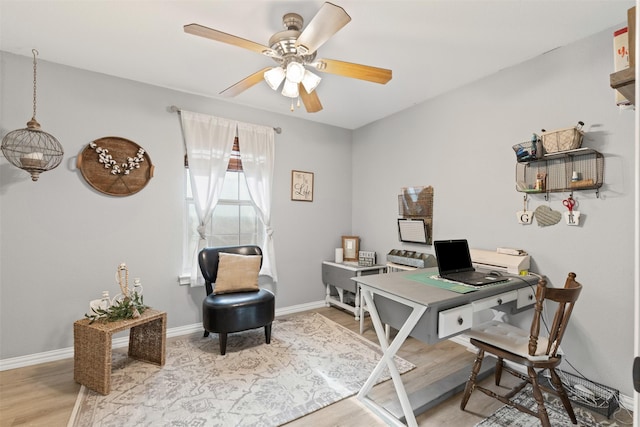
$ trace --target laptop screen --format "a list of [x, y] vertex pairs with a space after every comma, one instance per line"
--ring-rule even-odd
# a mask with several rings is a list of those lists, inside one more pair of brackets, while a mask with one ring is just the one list
[[472, 270], [473, 269], [467, 240], [463, 239], [453, 240], [434, 241], [434, 246], [439, 272], [441, 274], [452, 273], [462, 271]]

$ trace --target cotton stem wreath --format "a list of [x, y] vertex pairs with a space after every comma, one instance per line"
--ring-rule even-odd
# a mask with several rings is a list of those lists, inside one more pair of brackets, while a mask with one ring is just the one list
[[98, 161], [103, 164], [106, 169], [111, 169], [110, 173], [114, 175], [122, 174], [127, 175], [133, 170], [140, 168], [140, 163], [144, 161], [145, 150], [143, 148], [139, 148], [135, 157], [127, 157], [126, 162], [118, 163], [109, 152], [108, 150], [99, 146], [94, 142], [92, 142], [88, 145], [97, 152], [99, 156]]

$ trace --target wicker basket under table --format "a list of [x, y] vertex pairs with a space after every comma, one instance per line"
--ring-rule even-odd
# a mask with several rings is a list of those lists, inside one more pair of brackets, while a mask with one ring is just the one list
[[166, 312], [147, 308], [139, 318], [110, 322], [98, 320], [91, 324], [89, 319], [84, 319], [74, 322], [74, 381], [104, 395], [109, 394], [111, 386], [112, 340], [112, 334], [130, 329], [128, 355], [133, 358], [164, 366], [165, 361], [166, 331]]

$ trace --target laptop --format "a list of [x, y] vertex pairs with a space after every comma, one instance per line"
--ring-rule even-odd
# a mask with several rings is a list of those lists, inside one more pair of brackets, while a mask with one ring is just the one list
[[456, 240], [446, 240], [434, 241], [434, 245], [439, 273], [441, 278], [475, 286], [481, 286], [506, 281], [509, 279], [498, 274], [483, 273], [475, 270], [473, 267], [467, 240], [462, 239]]

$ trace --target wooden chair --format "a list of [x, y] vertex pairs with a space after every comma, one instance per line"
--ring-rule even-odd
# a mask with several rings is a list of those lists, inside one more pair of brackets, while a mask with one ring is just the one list
[[[583, 286], [575, 281], [576, 273], [569, 273], [564, 288], [547, 288], [547, 279], [541, 278], [537, 284], [535, 310], [529, 332], [499, 321], [491, 321], [473, 328], [468, 333], [471, 343], [479, 349], [471, 373], [465, 388], [460, 408], [464, 410], [473, 391], [477, 389], [490, 396], [521, 411], [539, 418], [543, 426], [549, 427], [550, 423], [543, 399], [542, 390], [559, 396], [573, 424], [577, 422], [570, 400], [555, 369], [561, 363], [561, 356], [558, 351], [575, 303]], [[500, 395], [475, 383], [486, 352], [497, 357], [495, 373], [495, 384], [500, 385], [502, 372], [506, 371], [523, 380], [506, 394]], [[544, 300], [556, 302], [558, 306], [547, 336], [539, 336]], [[537, 413], [513, 401], [512, 397], [528, 384], [532, 385], [534, 398], [537, 403]], [[549, 370], [551, 381], [555, 390], [539, 385], [537, 370]], [[526, 375], [505, 364], [505, 360], [526, 368]]]

